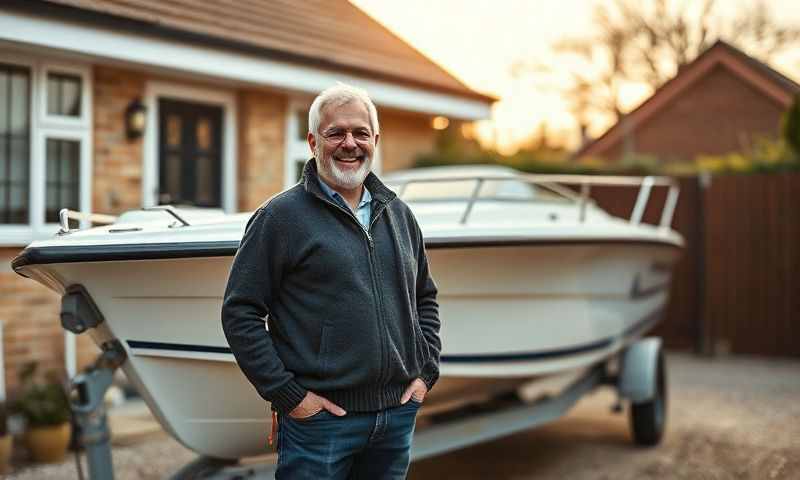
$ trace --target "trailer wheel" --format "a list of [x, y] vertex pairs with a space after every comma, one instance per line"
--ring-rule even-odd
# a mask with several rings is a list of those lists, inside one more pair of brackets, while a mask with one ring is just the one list
[[630, 414], [630, 423], [634, 441], [637, 445], [650, 446], [657, 445], [662, 439], [666, 424], [667, 404], [666, 369], [663, 351], [659, 349], [655, 379], [656, 383], [653, 398], [649, 401], [638, 403], [631, 403]]
[[210, 477], [218, 473], [225, 468], [238, 464], [238, 460], [222, 459], [201, 456], [184, 466], [170, 478], [173, 480], [198, 480]]

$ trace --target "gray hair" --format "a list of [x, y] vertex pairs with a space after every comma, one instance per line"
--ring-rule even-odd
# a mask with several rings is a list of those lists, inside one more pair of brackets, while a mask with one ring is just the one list
[[342, 83], [336, 85], [328, 88], [321, 92], [314, 100], [309, 110], [309, 132], [315, 135], [319, 134], [320, 121], [323, 109], [332, 104], [336, 106], [340, 106], [345, 105], [353, 101], [361, 101], [367, 109], [370, 119], [370, 124], [374, 134], [379, 134], [379, 126], [377, 110], [366, 91], [362, 89]]

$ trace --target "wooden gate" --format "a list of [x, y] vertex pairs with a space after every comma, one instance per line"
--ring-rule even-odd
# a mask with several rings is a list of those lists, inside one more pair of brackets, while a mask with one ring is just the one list
[[[705, 182], [699, 177], [680, 178], [681, 194], [672, 226], [684, 236], [687, 245], [674, 273], [670, 302], [665, 319], [655, 333], [663, 337], [669, 347], [710, 353], [721, 352], [785, 356], [800, 356], [800, 227], [800, 173], [750, 175], [721, 175], [708, 178]], [[593, 196], [601, 207], [615, 215], [628, 218], [635, 200], [636, 189], [592, 188]], [[657, 224], [666, 193], [665, 189], [655, 189], [644, 221]]]

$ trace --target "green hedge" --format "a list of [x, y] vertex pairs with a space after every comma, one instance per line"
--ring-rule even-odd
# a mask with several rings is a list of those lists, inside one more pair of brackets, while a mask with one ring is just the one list
[[800, 157], [785, 140], [758, 139], [749, 152], [735, 152], [723, 155], [703, 155], [691, 160], [672, 159], [665, 161], [650, 155], [638, 155], [628, 156], [616, 162], [610, 162], [604, 159], [588, 157], [572, 159], [569, 152], [559, 149], [550, 149], [522, 150], [511, 156], [504, 156], [496, 152], [482, 149], [464, 149], [451, 145], [444, 149], [437, 149], [434, 153], [418, 156], [415, 163], [416, 167], [481, 164], [509, 166], [518, 170], [531, 173], [645, 175], [692, 176], [702, 172], [732, 174], [740, 174], [791, 171], [800, 170]]

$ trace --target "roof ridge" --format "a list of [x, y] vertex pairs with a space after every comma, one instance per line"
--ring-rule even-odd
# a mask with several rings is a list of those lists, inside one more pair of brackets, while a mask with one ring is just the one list
[[749, 54], [743, 50], [736, 47], [732, 44], [722, 39], [718, 39], [713, 46], [718, 44], [724, 47], [734, 54], [741, 57], [745, 60], [749, 62], [754, 66], [761, 69], [766, 73], [775, 77], [776, 80], [786, 83], [786, 86], [800, 91], [800, 84], [791, 78], [782, 73], [778, 70], [772, 67], [767, 63]]

